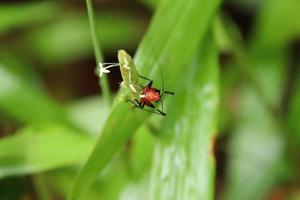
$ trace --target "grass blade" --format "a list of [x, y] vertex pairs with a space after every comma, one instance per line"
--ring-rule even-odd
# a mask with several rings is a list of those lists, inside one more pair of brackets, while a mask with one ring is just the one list
[[61, 11], [57, 3], [55, 2], [34, 2], [36, 3], [30, 2], [22, 3], [14, 4], [16, 3], [11, 4], [3, 3], [2, 1], [0, 8], [0, 34], [10, 31], [17, 28], [29, 26], [29, 25], [42, 23], [48, 20], [55, 18], [56, 13]]
[[[8, 62], [3, 60], [0, 61], [0, 106], [1, 110], [12, 116], [19, 121], [25, 123], [32, 123], [34, 124], [42, 122], [49, 121], [70, 126], [75, 127], [75, 125], [69, 120], [67, 115], [62, 107], [57, 103], [50, 98], [39, 88], [32, 82], [31, 82], [25, 77], [28, 73], [27, 74], [16, 72], [15, 68], [12, 64]], [[23, 66], [18, 66], [19, 67], [25, 67]]]
[[93, 143], [92, 139], [71, 129], [55, 124], [44, 124], [37, 126], [30, 126], [20, 130], [13, 136], [5, 138], [0, 141], [0, 178], [15, 175], [22, 175], [30, 173], [36, 173], [56, 168], [68, 166], [72, 164], [78, 163], [86, 157], [90, 151]]
[[[299, 149], [300, 145], [300, 125], [299, 121], [300, 113], [300, 76], [298, 76], [295, 84], [295, 88], [293, 89], [293, 93], [291, 99], [291, 101], [288, 112], [288, 117], [287, 121], [289, 128], [290, 131], [292, 135], [290, 136], [296, 144]], [[300, 62], [298, 65], [300, 66]]]
[[[92, 45], [91, 34], [89, 28], [89, 24], [86, 18], [86, 16], [80, 13], [68, 13], [67, 16], [63, 16], [53, 23], [45, 27], [30, 31], [29, 33], [25, 34], [20, 43], [19, 47], [24, 52], [31, 52], [35, 59], [41, 62], [48, 67], [54, 67], [61, 64], [68, 63], [86, 56], [89, 56], [93, 50]], [[136, 45], [137, 41], [137, 38], [141, 38], [142, 34], [140, 28], [142, 21], [141, 19], [134, 19], [133, 16], [121, 14], [117, 12], [104, 12], [96, 15], [97, 39], [98, 37], [103, 51], [113, 51], [121, 46], [131, 47]], [[9, 42], [3, 42], [1, 45], [3, 49], [9, 49], [11, 45]], [[58, 45], [60, 47], [58, 52], [57, 49]], [[101, 27], [105, 27], [105, 29], [100, 29]]]
[[[263, 199], [279, 181], [282, 174], [284, 159], [284, 147], [289, 151], [292, 146], [288, 139], [284, 139], [284, 134], [287, 130], [283, 121], [284, 117], [281, 108], [282, 105], [283, 83], [286, 77], [287, 55], [286, 47], [297, 32], [296, 25], [297, 21], [292, 21], [289, 23], [283, 23], [289, 19], [297, 17], [300, 12], [296, 12], [299, 2], [291, 0], [287, 1], [284, 5], [279, 1], [267, 1], [261, 8], [252, 37], [252, 41], [249, 48], [245, 54], [244, 61], [248, 61], [245, 65], [250, 76], [255, 77], [254, 81], [243, 84], [240, 101], [239, 118], [234, 134], [229, 145], [229, 160], [227, 170], [226, 185], [224, 194], [222, 199], [238, 200], [239, 199]], [[279, 29], [277, 28], [281, 21], [284, 26]], [[244, 188], [240, 186], [247, 184]]]
[[[155, 76], [155, 72], [159, 72], [157, 63], [161, 63], [164, 67], [163, 72], [168, 75], [168, 81], [166, 85], [169, 90], [172, 90], [172, 86], [180, 76], [191, 59], [195, 52], [199, 43], [208, 29], [208, 25], [217, 9], [221, 0], [193, 0], [186, 2], [179, 0], [168, 0], [162, 2], [154, 16], [149, 29], [143, 41], [138, 50], [135, 60], [137, 67], [142, 75], [147, 76], [157, 82], [159, 75]], [[84, 166], [76, 178], [68, 199], [71, 200], [79, 199], [91, 184], [95, 178], [107, 164], [115, 154], [119, 152], [122, 147], [129, 139], [136, 130], [144, 121], [148, 115], [147, 113], [140, 111], [133, 112], [130, 105], [124, 103], [124, 97], [121, 93], [116, 101], [102, 130], [102, 133], [92, 153]]]
[[[90, 24], [90, 28], [91, 32], [93, 45], [94, 49], [94, 53], [96, 58], [96, 63], [98, 66], [98, 63], [102, 62], [103, 58], [101, 53], [99, 43], [97, 37], [96, 28], [94, 12], [92, 4], [92, 0], [86, 0], [87, 10]], [[110, 104], [111, 102], [111, 96], [108, 82], [107, 77], [104, 77], [99, 80], [100, 82], [100, 86], [103, 93], [103, 95], [107, 102], [105, 103]]]
[[188, 70], [188, 82], [184, 76], [181, 82], [175, 99], [170, 106], [177, 107], [176, 111], [171, 109], [170, 114], [174, 118], [167, 118], [162, 129], [162, 133], [165, 139], [159, 142], [156, 148], [152, 170], [151, 190], [150, 194], [153, 196], [149, 199], [158, 200], [163, 199], [165, 200], [188, 199], [192, 200], [203, 199], [207, 200], [214, 199], [214, 185], [215, 163], [213, 152], [213, 147], [216, 130], [216, 124], [218, 101], [218, 53], [217, 46], [211, 38], [206, 38], [202, 47], [197, 55], [195, 61]]

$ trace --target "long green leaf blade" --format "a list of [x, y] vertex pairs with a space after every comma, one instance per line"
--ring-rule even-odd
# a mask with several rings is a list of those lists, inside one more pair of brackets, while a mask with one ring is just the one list
[[[17, 120], [24, 123], [32, 123], [34, 124], [49, 121], [66, 125], [76, 127], [69, 119], [67, 115], [61, 105], [60, 105], [45, 94], [41, 89], [36, 86], [32, 80], [31, 81], [27, 80], [30, 78], [23, 76], [28, 76], [27, 74], [16, 72], [15, 67], [10, 63], [4, 60], [0, 60], [0, 109]], [[19, 65], [17, 66], [21, 68], [25, 66]]]
[[211, 38], [206, 38], [205, 43], [197, 54], [195, 61], [188, 70], [189, 81], [184, 77], [180, 83], [180, 88], [175, 99], [170, 106], [179, 107], [175, 110], [171, 110], [170, 114], [175, 117], [166, 119], [165, 124], [162, 129], [162, 133], [166, 139], [159, 142], [157, 146], [154, 158], [154, 163], [152, 169], [151, 192], [153, 200], [176, 200], [187, 199], [192, 200], [203, 199], [207, 200], [214, 199], [214, 189], [215, 159], [213, 153], [213, 147], [216, 130], [216, 122], [218, 102], [218, 55], [217, 46]]
[[[149, 29], [140, 47], [139, 47], [135, 61], [140, 73], [145, 76], [149, 76], [156, 82], [159, 76], [154, 77], [154, 73], [158, 71], [158, 65], [155, 63], [160, 63], [164, 65], [164, 73], [168, 75], [168, 83], [165, 85], [171, 90], [172, 86], [184, 71], [186, 65], [188, 64], [195, 52], [199, 43], [208, 29], [208, 25], [213, 15], [217, 10], [220, 0], [191, 0], [187, 2], [179, 0], [168, 0], [162, 2], [156, 13]], [[119, 95], [104, 126], [102, 133], [92, 153], [84, 166], [78, 175], [75, 181], [70, 194], [69, 200], [79, 199], [91, 184], [95, 178], [113, 157], [129, 139], [136, 130], [144, 121], [148, 115], [144, 112], [140, 111], [133, 112], [130, 105], [124, 102], [124, 96]]]
[[29, 126], [20, 130], [12, 136], [5, 138], [0, 141], [0, 178], [15, 175], [22, 175], [30, 173], [36, 173], [67, 166], [81, 162], [87, 156], [91, 149], [93, 143], [92, 139], [69, 128], [55, 124], [46, 124], [36, 126]]

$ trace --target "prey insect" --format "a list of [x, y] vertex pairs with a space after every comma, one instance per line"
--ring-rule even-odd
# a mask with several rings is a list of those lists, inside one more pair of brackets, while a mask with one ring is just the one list
[[[166, 91], [164, 89], [164, 82], [161, 90], [156, 88], [152, 87], [154, 81], [150, 79], [143, 76], [139, 75], [136, 69], [132, 59], [124, 50], [118, 50], [118, 57], [119, 63], [100, 63], [99, 66], [100, 77], [105, 73], [111, 72], [107, 69], [119, 66], [123, 80], [121, 84], [121, 87], [129, 89], [130, 93], [130, 98], [125, 100], [133, 105], [133, 109], [138, 108], [151, 113], [159, 114], [165, 117], [166, 113], [164, 111], [163, 99], [162, 99], [165, 94], [174, 95], [174, 92]], [[139, 79], [143, 79], [147, 81], [146, 86], [141, 86]], [[161, 109], [157, 109], [156, 103], [160, 103]], [[150, 108], [153, 110], [146, 109], [145, 106]]]

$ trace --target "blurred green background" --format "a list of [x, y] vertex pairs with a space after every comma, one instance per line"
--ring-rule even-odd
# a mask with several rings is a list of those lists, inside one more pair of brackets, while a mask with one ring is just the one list
[[[135, 200], [141, 199], [176, 200], [257, 200], [300, 200], [300, 0], [190, 0], [185, 2], [181, 0], [148, 0], [38, 1], [2, 0], [0, 4], [0, 200], [47, 200], [74, 199]], [[166, 89], [174, 91], [177, 95], [165, 97], [166, 117], [150, 115], [139, 110], [132, 110], [121, 96], [119, 84], [122, 80], [118, 70], [113, 70], [108, 76], [109, 88], [114, 101], [103, 95], [96, 69], [96, 57], [107, 62], [117, 62], [118, 49], [124, 49], [134, 57], [138, 71], [154, 81], [154, 87], [161, 88], [162, 82], [158, 68], [162, 69]], [[89, 21], [86, 2], [91, 2], [95, 13]], [[97, 41], [93, 41], [90, 23], [94, 23]], [[95, 45], [100, 47], [100, 53], [93, 54]]]

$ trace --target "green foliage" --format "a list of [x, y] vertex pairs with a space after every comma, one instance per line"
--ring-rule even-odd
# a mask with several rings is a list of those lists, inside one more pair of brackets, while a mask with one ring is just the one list
[[[157, 71], [159, 66], [155, 65], [156, 62], [164, 63], [164, 73], [168, 74], [168, 82], [167, 86], [179, 78], [181, 72], [192, 57], [191, 57], [197, 48], [197, 42], [200, 42], [208, 28], [208, 24], [211, 20], [218, 6], [219, 1], [190, 1], [188, 5], [183, 6], [184, 2], [180, 1], [164, 1], [160, 6], [156, 12], [151, 25], [135, 57], [136, 64], [142, 75], [150, 76]], [[96, 176], [107, 164], [112, 158], [130, 138], [134, 132], [146, 118], [147, 114], [143, 112], [130, 112], [130, 105], [125, 103], [124, 95], [121, 94], [117, 99], [102, 130], [101, 136], [98, 140], [96, 145], [92, 153], [83, 168], [79, 173], [75, 181], [69, 197], [70, 200], [80, 198], [94, 180]], [[175, 20], [173, 16], [180, 9], [181, 11], [180, 20]], [[198, 22], [199, 17], [198, 12], [205, 7], [201, 15], [201, 21]], [[178, 31], [185, 32], [180, 37], [176, 34]], [[193, 25], [196, 21], [200, 24], [197, 29]], [[151, 44], [156, 47], [155, 51], [151, 48]], [[160, 62], [167, 59], [168, 63]], [[159, 58], [154, 56], [159, 54]], [[170, 59], [174, 57], [179, 59]], [[145, 66], [152, 66], [151, 68]], [[188, 37], [190, 40], [185, 39]]]
[[[53, 64], [61, 64], [69, 62], [91, 54], [92, 52], [92, 41], [86, 14], [67, 13], [67, 15], [54, 22], [49, 25], [33, 31], [25, 35], [21, 42], [22, 45], [26, 45], [32, 51], [36, 58], [42, 62], [47, 66], [53, 66]], [[104, 28], [97, 28], [97, 34], [103, 50], [115, 51], [117, 49], [123, 46], [129, 46], [135, 43], [136, 38], [141, 38], [141, 33], [137, 30], [141, 22], [135, 20], [130, 16], [123, 15], [119, 13], [113, 13], [102, 12], [100, 13], [96, 13], [96, 20], [95, 22], [97, 27], [106, 27]], [[122, 21], [117, 19], [122, 18]], [[60, 50], [57, 51], [58, 46]]]
[[[15, 63], [8, 63], [3, 60], [0, 64], [0, 106], [2, 109], [4, 111], [21, 122], [28, 123], [38, 123], [46, 121], [50, 121], [60, 123], [71, 126], [75, 126], [68, 120], [64, 112], [63, 107], [58, 104], [51, 99], [40, 89], [35, 86], [35, 82], [27, 80], [28, 75], [29, 73], [31, 77], [31, 72], [20, 70], [22, 71], [16, 71]], [[21, 66], [17, 64], [18, 68]]]
[[[172, 110], [168, 113], [174, 117], [168, 118], [164, 121], [161, 133], [166, 139], [159, 142], [155, 149], [154, 160], [152, 171], [151, 183], [153, 199], [214, 199], [214, 189], [215, 167], [214, 146], [217, 128], [216, 122], [218, 99], [218, 71], [219, 69], [217, 56], [218, 52], [217, 46], [211, 37], [206, 37], [198, 53], [195, 54], [195, 59], [186, 75], [191, 78], [187, 81], [184, 76], [180, 78], [176, 95], [174, 101], [170, 103], [170, 107], [174, 107], [181, 105], [178, 109]], [[192, 109], [189, 105], [193, 105]]]
[[51, 2], [44, 2], [40, 3], [27, 3], [11, 5], [1, 5], [0, 10], [0, 33], [11, 30], [15, 28], [24, 27], [33, 23], [40, 23], [46, 20], [49, 20], [56, 16], [53, 14], [58, 11], [59, 11], [58, 6], [58, 4]]
[[[227, 184], [224, 199], [263, 199], [274, 185], [278, 183], [282, 175], [286, 170], [284, 166], [284, 149], [285, 145], [294, 145], [290, 143], [285, 143], [284, 136], [287, 130], [285, 124], [281, 106], [286, 72], [288, 64], [287, 59], [287, 53], [284, 51], [291, 39], [297, 32], [299, 25], [293, 24], [299, 22], [288, 19], [297, 17], [298, 13], [294, 9], [299, 2], [295, 1], [287, 1], [284, 5], [278, 1], [267, 1], [260, 9], [259, 16], [256, 21], [253, 35], [249, 48], [243, 51], [249, 52], [244, 58], [243, 66], [251, 78], [250, 83], [244, 84], [244, 88], [242, 88], [242, 96], [240, 100], [241, 108], [239, 111], [240, 118], [236, 126], [234, 135], [232, 136], [228, 151], [230, 156], [227, 178]], [[278, 22], [289, 21], [289, 23], [283, 23], [284, 28], [274, 32], [277, 28]], [[238, 52], [242, 50], [237, 48]]]
[[[229, 0], [225, 1], [215, 0], [142, 0], [130, 2], [98, 2], [87, 0], [85, 3], [61, 2], [0, 3], [0, 199], [33, 199], [140, 200], [181, 199], [198, 200], [223, 199], [228, 200], [299, 199], [300, 101], [298, 41], [300, 34], [299, 0], [267, 0], [263, 1]], [[173, 96], [165, 94], [162, 98], [167, 116], [154, 115], [139, 109], [133, 109], [127, 99], [139, 98], [141, 87], [148, 82], [139, 78], [138, 74], [153, 80], [153, 87], [176, 92]], [[111, 72], [120, 71], [123, 82], [116, 95], [112, 95], [110, 88], [119, 85], [113, 72], [99, 80], [102, 95], [98, 95], [95, 71], [97, 64], [105, 60], [104, 54], [110, 62], [120, 62], [120, 68], [112, 68]], [[157, 107], [161, 109], [161, 104], [156, 102]], [[57, 91], [64, 92], [62, 97]], [[155, 13], [150, 18], [149, 12]]]
[[46, 170], [64, 167], [81, 161], [87, 156], [91, 148], [93, 141], [89, 138], [81, 134], [62, 126], [53, 124], [45, 124], [37, 126], [27, 127], [19, 131], [13, 136], [7, 138], [0, 141], [0, 148], [1, 152], [0, 156], [1, 160], [0, 165], [0, 178], [12, 175], [19, 175], [31, 173], [38, 173]]

